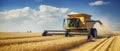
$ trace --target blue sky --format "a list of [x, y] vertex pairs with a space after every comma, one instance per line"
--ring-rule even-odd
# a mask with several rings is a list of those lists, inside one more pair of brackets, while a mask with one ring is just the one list
[[62, 26], [62, 20], [65, 18], [67, 18], [67, 14], [74, 13], [86, 13], [92, 15], [92, 19], [98, 19], [102, 21], [109, 27], [113, 30], [115, 30], [119, 31], [120, 29], [120, 16], [119, 18], [120, 14], [119, 15], [120, 11], [120, 6], [119, 2], [120, 2], [119, 0], [1, 0], [0, 3], [0, 29], [1, 33], [3, 31], [24, 31], [31, 30], [37, 32], [42, 31], [46, 29], [63, 29]]

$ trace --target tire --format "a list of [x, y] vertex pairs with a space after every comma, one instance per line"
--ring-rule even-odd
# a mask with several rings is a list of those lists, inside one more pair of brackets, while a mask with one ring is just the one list
[[88, 34], [88, 36], [87, 40], [89, 40], [91, 38], [91, 34]]
[[42, 36], [47, 36], [47, 33], [49, 32], [45, 31], [42, 33]]
[[69, 32], [67, 31], [66, 30], [65, 37], [68, 37], [69, 36]]
[[91, 28], [91, 33], [92, 37], [97, 38], [97, 29], [95, 28]]

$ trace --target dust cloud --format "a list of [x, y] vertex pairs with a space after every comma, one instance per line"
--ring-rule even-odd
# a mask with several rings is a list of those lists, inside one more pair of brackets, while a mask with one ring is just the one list
[[104, 21], [100, 21], [104, 24], [100, 25], [98, 25], [96, 26], [98, 34], [98, 36], [102, 37], [106, 37], [113, 36], [113, 34], [112, 29], [107, 25], [109, 24]]

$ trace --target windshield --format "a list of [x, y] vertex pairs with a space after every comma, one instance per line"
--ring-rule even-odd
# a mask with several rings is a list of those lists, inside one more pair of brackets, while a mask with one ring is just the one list
[[79, 19], [73, 18], [69, 19], [67, 19], [67, 24], [69, 28], [78, 28], [79, 26]]

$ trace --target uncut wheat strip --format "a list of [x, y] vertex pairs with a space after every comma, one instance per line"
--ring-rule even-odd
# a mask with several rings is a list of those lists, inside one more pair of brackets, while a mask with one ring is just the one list
[[109, 51], [113, 51], [115, 47], [115, 43], [117, 42], [117, 37], [112, 44], [110, 46], [108, 50]]
[[92, 46], [88, 48], [88, 51], [93, 51], [93, 49], [94, 49], [101, 44], [107, 40], [107, 38], [102, 38], [104, 39], [98, 40], [95, 44], [94, 42]]
[[[5, 46], [0, 48], [0, 51], [57, 51], [61, 50], [72, 47], [79, 44], [84, 43], [86, 41], [86, 37], [69, 37], [67, 38], [66, 36], [66, 38], [54, 40], [42, 42], [34, 43], [30, 43], [17, 45]], [[16, 47], [17, 47], [17, 48], [16, 49]]]
[[106, 51], [113, 40], [115, 38], [113, 37], [109, 39], [105, 42], [102, 42], [104, 43], [98, 46], [98, 47], [93, 50], [96, 51]]
[[113, 51], [115, 44], [117, 41], [117, 36], [116, 39], [115, 38], [108, 49], [108, 51]]
[[92, 50], [95, 51], [105, 51], [108, 46], [109, 46], [111, 42], [114, 38], [115, 37], [112, 37], [110, 38], [104, 42], [94, 49]]
[[115, 44], [115, 46], [114, 46], [116, 51], [120, 51], [120, 36], [118, 36], [117, 41]]
[[[90, 43], [86, 43], [83, 45], [79, 45], [81, 46], [68, 50], [71, 51], [80, 51], [80, 50], [85, 51], [88, 49], [86, 48], [90, 46], [88, 44], [92, 45], [90, 44], [93, 42], [88, 42]], [[83, 50], [83, 49], [84, 49], [85, 50]]]
[[114, 33], [114, 35], [120, 35], [120, 31], [117, 31], [112, 33]]
[[71, 51], [78, 51], [80, 50], [85, 51], [82, 49], [88, 49], [86, 48], [90, 46], [88, 44], [92, 45], [90, 44], [93, 42], [88, 42], [90, 43], [85, 43], [84, 45], [80, 45], [80, 46], [73, 49], [68, 50]]
[[112, 47], [108, 50], [111, 51], [120, 51], [120, 43], [119, 45], [120, 41], [120, 36], [117, 36], [117, 38], [115, 42], [114, 41], [114, 46], [110, 46]]
[[[68, 50], [71, 51], [80, 51], [80, 50], [84, 51], [85, 50], [81, 49], [81, 47], [85, 49], [89, 46], [85, 47], [83, 47], [87, 45], [80, 45], [82, 46], [78, 47]], [[89, 43], [91, 43], [90, 41]], [[88, 44], [88, 43], [87, 42], [87, 44]]]
[[99, 51], [107, 51], [109, 48], [111, 44], [116, 38], [117, 37], [113, 37], [115, 38], [110, 40], [106, 43], [105, 44], [103, 47], [101, 47]]
[[[118, 41], [118, 37], [115, 38], [117, 38], [116, 41], [115, 40], [113, 44], [115, 45], [111, 47], [111, 50], [114, 51], [112, 50], [118, 51], [116, 48], [116, 44]], [[108, 50], [110, 51], [110, 49]]]
[[115, 46], [118, 51], [120, 51], [120, 36], [118, 36], [116, 44], [116, 46]]
[[32, 42], [39, 42], [43, 41], [56, 39], [62, 38], [64, 37], [59, 36], [53, 37], [49, 36], [47, 37], [40, 37], [28, 38], [16, 39], [10, 39], [4, 40], [0, 40], [0, 46], [8, 45], [15, 44], [25, 43]]
[[90, 51], [90, 49], [92, 49], [100, 43], [104, 41], [106, 39], [99, 39], [95, 42], [93, 42], [87, 45], [89, 46], [86, 48], [88, 51]]
[[79, 46], [79, 47], [69, 50], [71, 51], [89, 51], [99, 44], [100, 43], [104, 41], [105, 40], [107, 39], [105, 38], [101, 39], [96, 39], [95, 42], [89, 42]]
[[[106, 40], [106, 38], [102, 38], [104, 39], [98, 39], [97, 41], [90, 43], [93, 45], [91, 45], [86, 49], [89, 51], [91, 51], [95, 48]], [[88, 43], [88, 45], [89, 45], [89, 44]]]

